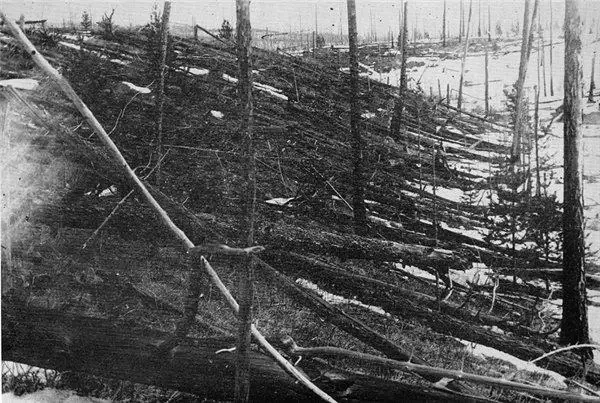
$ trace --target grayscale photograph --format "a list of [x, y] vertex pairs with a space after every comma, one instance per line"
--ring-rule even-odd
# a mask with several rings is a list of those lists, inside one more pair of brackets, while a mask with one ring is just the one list
[[600, 0], [0, 0], [0, 118], [1, 358], [3, 403], [214, 402], [600, 402]]

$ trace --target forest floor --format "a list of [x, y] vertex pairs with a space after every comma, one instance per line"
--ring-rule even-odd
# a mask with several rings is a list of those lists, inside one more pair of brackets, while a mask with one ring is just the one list
[[[528, 265], [524, 253], [516, 256], [526, 270], [516, 276], [497, 270], [515, 263], [507, 249], [484, 241], [487, 219], [486, 182], [504, 161], [510, 134], [497, 93], [497, 125], [459, 114], [418, 91], [411, 91], [401, 137], [391, 138], [387, 129], [395, 97], [394, 69], [380, 75], [369, 50], [362, 53], [363, 77], [361, 81], [369, 221], [368, 235], [362, 239], [352, 236], [347, 87], [344, 52], [324, 49], [314, 57], [296, 57], [255, 50], [255, 128], [258, 158], [258, 242], [269, 249], [264, 259], [302, 289], [325, 300], [330, 308], [343, 310], [396, 345], [437, 367], [528, 382], [563, 390], [574, 387], [569, 378], [599, 390], [600, 370], [593, 368], [583, 380], [576, 355], [569, 351], [531, 365], [529, 361], [556, 347], [560, 308], [559, 264], [556, 257], [542, 262], [544, 276]], [[63, 312], [121, 321], [131, 320], [145, 327], [172, 332], [179, 315], [160, 301], [181, 309], [188, 284], [188, 260], [180, 248], [137, 197], [127, 199], [97, 235], [93, 233], [130, 189], [111, 169], [85, 157], [78, 145], [32, 120], [25, 105], [12, 99], [8, 104], [8, 121], [3, 136], [3, 216], [3, 247], [9, 242], [12, 255], [2, 254], [4, 299]], [[236, 103], [236, 58], [228, 43], [177, 38], [170, 53], [165, 122], [166, 154], [156, 187], [170, 198], [172, 212], [181, 214], [179, 224], [196, 244], [218, 241], [234, 245], [238, 242], [241, 170], [237, 132], [239, 113]], [[141, 176], [150, 174], [154, 165], [154, 90], [148, 41], [142, 32], [123, 32], [112, 38], [62, 34], [33, 36], [52, 64], [60, 68]], [[362, 352], [379, 353], [368, 341], [351, 337], [277, 286], [266, 272], [257, 271], [254, 324], [271, 340], [291, 335], [300, 346], [332, 345]], [[184, 393], [66, 372], [52, 375], [6, 362], [3, 366], [3, 392], [28, 393], [47, 385], [76, 390], [78, 394], [113, 400], [146, 401], [190, 401], [197, 397]], [[101, 152], [87, 124], [7, 36], [1, 35], [1, 79], [18, 79], [34, 88], [20, 92], [27, 102], [45, 111], [47, 120]], [[236, 321], [208, 280], [203, 288], [199, 312], [202, 321], [191, 329], [193, 338], [235, 335]], [[414, 374], [387, 370], [341, 359], [328, 361], [332, 367], [377, 376], [391, 381], [424, 387], [430, 383]], [[592, 337], [599, 341], [600, 281], [590, 282], [589, 301]], [[477, 385], [480, 394], [499, 401], [533, 401], [533, 396]], [[430, 54], [411, 58], [413, 80], [441, 67], [440, 78], [450, 66], [428, 66]], [[235, 265], [214, 261], [225, 284], [236, 294], [238, 277]], [[434, 272], [450, 265], [455, 291], [442, 302], [443, 285]], [[543, 148], [558, 161], [560, 124], [555, 122]], [[594, 193], [598, 166], [589, 164], [586, 196]], [[434, 156], [438, 143], [447, 150], [447, 167], [437, 165]], [[598, 215], [588, 200], [588, 229], [597, 231]], [[542, 119], [547, 120], [560, 103], [545, 103]], [[597, 124], [584, 126], [590, 142], [596, 141]], [[598, 148], [587, 148], [586, 157], [597, 158]], [[189, 211], [201, 225], [185, 222]], [[592, 265], [591, 279], [597, 279], [600, 271]], [[479, 114], [478, 104], [467, 106]]]

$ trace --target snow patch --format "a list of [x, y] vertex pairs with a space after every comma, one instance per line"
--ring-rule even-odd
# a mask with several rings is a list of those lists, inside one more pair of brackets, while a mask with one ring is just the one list
[[113, 185], [108, 188], [103, 190], [99, 195], [99, 197], [103, 197], [112, 196], [117, 194], [117, 187]]
[[376, 117], [376, 114], [372, 112], [366, 112], [362, 114], [361, 113], [361, 117], [366, 119], [370, 119]]
[[233, 83], [237, 83], [238, 81], [238, 79], [228, 75], [228, 74], [223, 73], [222, 78], [226, 81]]
[[200, 76], [209, 74], [210, 71], [208, 69], [200, 68], [196, 68], [192, 67], [193, 68], [185, 68], [183, 69], [187, 70], [190, 74]]
[[59, 45], [73, 49], [77, 50], [81, 50], [81, 47], [78, 45], [66, 42], [61, 41], [60, 40]]
[[295, 198], [275, 198], [271, 199], [264, 202], [268, 204], [282, 206], [294, 199]]
[[216, 118], [221, 119], [225, 116], [224, 115], [223, 113], [219, 111], [211, 110], [211, 115]]
[[30, 394], [26, 394], [21, 396], [17, 396], [12, 393], [2, 393], [2, 403], [104, 403], [104, 402], [108, 403], [111, 401], [97, 398], [77, 396], [74, 391], [60, 390], [48, 388]]
[[296, 281], [299, 285], [306, 289], [311, 290], [315, 292], [324, 300], [334, 305], [339, 304], [348, 304], [358, 306], [366, 309], [383, 316], [390, 317], [390, 314], [381, 308], [376, 306], [370, 305], [365, 304], [355, 299], [348, 299], [325, 291], [320, 289], [317, 285], [307, 280], [299, 277]]
[[147, 94], [151, 93], [151, 91], [148, 87], [144, 87], [138, 86], [130, 82], [124, 81], [121, 82], [132, 90], [142, 94]]
[[276, 88], [265, 84], [258, 83], [254, 83], [254, 87], [259, 90], [266, 92], [275, 97], [279, 98], [283, 100], [288, 101], [289, 98], [285, 95], [282, 94], [282, 90]]
[[123, 60], [119, 59], [110, 59], [111, 62], [117, 64], [125, 66], [128, 66], [129, 64], [129, 63]]
[[14, 79], [0, 80], [0, 86], [5, 87], [11, 86], [16, 89], [27, 90], [33, 90], [37, 88], [40, 83], [36, 80], [27, 78], [25, 79]]

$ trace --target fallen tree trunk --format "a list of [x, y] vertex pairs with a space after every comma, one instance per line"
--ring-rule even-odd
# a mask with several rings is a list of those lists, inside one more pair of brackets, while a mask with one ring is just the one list
[[[439, 300], [433, 296], [419, 292], [413, 291], [365, 276], [350, 273], [344, 270], [314, 258], [304, 256], [291, 252], [292, 253], [269, 254], [264, 257], [286, 271], [296, 276], [300, 272], [308, 274], [311, 279], [317, 279], [331, 285], [342, 296], [349, 297], [368, 294], [372, 295], [372, 303], [382, 306], [382, 301], [387, 301], [396, 309], [405, 309], [404, 316], [412, 316], [416, 312], [424, 311], [431, 314], [442, 313], [470, 323], [498, 327], [522, 335], [530, 335], [532, 330], [516, 324], [516, 318], [498, 317], [481, 312], [481, 306], [478, 311], [449, 301]], [[487, 311], [488, 307], [483, 307]]]
[[[551, 349], [555, 347], [549, 343], [539, 342], [535, 343], [522, 335], [517, 337], [511, 335], [496, 333], [443, 312], [438, 312], [427, 307], [422, 307], [415, 303], [415, 298], [410, 299], [394, 294], [382, 288], [377, 289], [373, 286], [375, 282], [366, 287], [366, 282], [343, 281], [338, 272], [338, 276], [328, 276], [327, 283], [336, 285], [327, 290], [336, 293], [341, 293], [338, 289], [345, 290], [340, 294], [354, 297], [364, 303], [380, 307], [390, 313], [400, 317], [422, 320], [433, 330], [439, 333], [474, 342], [503, 351], [524, 360], [531, 360], [541, 356]], [[574, 353], [567, 353], [560, 356], [551, 356], [545, 359], [543, 363], [544, 367], [557, 372], [565, 376], [578, 376], [582, 369], [581, 362]], [[586, 380], [595, 385], [600, 385], [600, 370], [597, 366], [588, 370]], [[538, 345], [544, 345], [543, 349]]]
[[[113, 378], [188, 392], [207, 399], [228, 400], [233, 398], [234, 354], [228, 352], [216, 353], [220, 350], [232, 347], [236, 341], [232, 338], [186, 339], [183, 344], [164, 355], [157, 354], [157, 347], [169, 334], [128, 323], [116, 323], [103, 319], [73, 315], [41, 308], [26, 307], [2, 300], [2, 359], [55, 370], [83, 372], [108, 378]], [[368, 401], [395, 402], [401, 399], [436, 401], [462, 401], [456, 396], [434, 388], [400, 383], [328, 368], [321, 370], [312, 365], [307, 370], [320, 379], [318, 383], [340, 401]], [[282, 370], [270, 357], [253, 350], [250, 354], [251, 366], [251, 401], [294, 401], [301, 402], [316, 401], [316, 397]]]
[[261, 243], [272, 245], [281, 250], [288, 250], [302, 251], [320, 254], [333, 254], [345, 259], [368, 259], [380, 261], [402, 262], [404, 264], [427, 268], [432, 268], [446, 273], [450, 268], [457, 269], [466, 269], [469, 265], [467, 261], [447, 250], [389, 241], [378, 240], [361, 236], [337, 234], [318, 230], [312, 231], [279, 223], [272, 227]]

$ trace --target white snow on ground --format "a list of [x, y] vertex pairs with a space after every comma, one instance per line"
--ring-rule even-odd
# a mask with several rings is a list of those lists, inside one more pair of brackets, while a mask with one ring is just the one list
[[363, 118], [368, 119], [376, 117], [376, 113], [370, 112], [364, 112], [366, 113], [362, 113], [361, 116]]
[[228, 74], [223, 73], [222, 78], [226, 81], [233, 83], [237, 83], [238, 81], [238, 79], [228, 75]]
[[348, 304], [358, 306], [366, 309], [378, 314], [388, 317], [391, 315], [386, 312], [381, 308], [376, 306], [370, 305], [365, 304], [355, 299], [348, 299], [322, 290], [315, 284], [306, 279], [298, 278], [295, 282], [304, 288], [309, 289], [317, 293], [324, 300], [334, 305], [339, 304]]
[[49, 388], [48, 388], [29, 394], [16, 397], [13, 393], [3, 393], [1, 401], [4, 403], [109, 403], [109, 400], [87, 397], [77, 396], [74, 391], [60, 390]]
[[384, 219], [372, 215], [368, 215], [368, 219], [372, 222], [375, 223], [380, 224], [388, 228], [394, 228], [399, 229], [403, 228], [402, 224], [398, 222]]
[[129, 63], [120, 59], [110, 59], [111, 62], [117, 64], [125, 66], [128, 66], [129, 64]]
[[488, 268], [483, 264], [473, 263], [472, 268], [465, 270], [458, 270], [450, 269], [449, 271], [452, 281], [463, 285], [469, 287], [470, 284], [477, 285], [493, 284], [493, 280], [490, 276], [493, 274], [493, 270]]
[[211, 115], [216, 118], [221, 119], [224, 117], [224, 114], [220, 111], [211, 110]]
[[[282, 94], [282, 90], [276, 88], [265, 84], [253, 82], [253, 87], [261, 91], [266, 92], [273, 96], [281, 99], [287, 101], [288, 99], [287, 95]], [[224, 80], [233, 83], [237, 83], [238, 79], [230, 76], [224, 73], [222, 76]]]
[[99, 195], [99, 197], [103, 197], [116, 195], [117, 193], [117, 187], [113, 185], [108, 188], [103, 190]]
[[511, 355], [492, 348], [468, 341], [460, 339], [456, 339], [465, 346], [465, 349], [472, 354], [484, 358], [496, 358], [507, 362], [515, 366], [519, 370], [544, 374], [552, 378], [562, 385], [566, 386], [565, 382], [566, 378], [558, 373], [540, 367], [532, 363], [520, 359]]
[[268, 93], [271, 95], [286, 101], [289, 100], [287, 96], [283, 95], [281, 90], [271, 86], [264, 84], [258, 83], [254, 83], [254, 88], [255, 88]]
[[265, 201], [265, 203], [275, 205], [281, 206], [284, 205], [290, 201], [294, 199], [295, 198], [275, 198]]
[[[427, 280], [431, 280], [435, 281], [436, 280], [436, 276], [426, 271], [425, 271], [413, 266], [403, 265], [399, 263], [395, 264], [398, 269], [408, 273], [414, 276]], [[441, 280], [440, 283], [442, 283]]]
[[184, 70], [189, 71], [190, 74], [197, 75], [205, 75], [209, 74], [210, 71], [207, 69], [201, 68], [197, 68], [194, 67], [190, 68], [183, 68]]
[[151, 88], [138, 86], [130, 82], [124, 81], [122, 81], [123, 84], [127, 86], [134, 91], [135, 91], [142, 94], [147, 94], [151, 93], [151, 90], [149, 89]]
[[3, 87], [11, 86], [16, 89], [27, 90], [33, 90], [37, 88], [39, 84], [37, 80], [27, 78], [23, 79], [14, 79], [0, 80], [0, 86]]
[[59, 44], [62, 46], [77, 50], [81, 50], [81, 47], [78, 45], [67, 42], [61, 41], [59, 41]]

